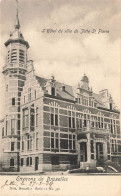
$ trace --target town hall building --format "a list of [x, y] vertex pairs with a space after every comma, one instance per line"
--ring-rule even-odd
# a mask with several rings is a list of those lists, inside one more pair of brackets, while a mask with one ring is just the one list
[[106, 161], [109, 160], [118, 164], [121, 164], [121, 143], [120, 120], [120, 112], [114, 108], [114, 104], [112, 98], [107, 89], [99, 91], [99, 94], [94, 93], [90, 87], [88, 78], [85, 74], [79, 82], [76, 88], [57, 81], [55, 77], [51, 75], [51, 78], [43, 78], [35, 74], [33, 61], [28, 59], [28, 55], [29, 43], [24, 38], [20, 30], [20, 25], [17, 10], [16, 21], [14, 26], [14, 30], [10, 35], [9, 39], [5, 42], [6, 50], [6, 61], [3, 70], [5, 81], [5, 116], [0, 122], [2, 158], [1, 162], [2, 171], [26, 172], [36, 172], [65, 170], [79, 167], [84, 168], [88, 167], [93, 168], [104, 165]]

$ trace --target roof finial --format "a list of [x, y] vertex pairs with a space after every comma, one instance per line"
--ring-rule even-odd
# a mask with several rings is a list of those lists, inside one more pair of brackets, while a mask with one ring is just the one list
[[14, 24], [15, 28], [16, 29], [20, 29], [20, 25], [18, 15], [18, 0], [16, 0], [17, 9], [16, 10], [16, 15], [15, 26]]

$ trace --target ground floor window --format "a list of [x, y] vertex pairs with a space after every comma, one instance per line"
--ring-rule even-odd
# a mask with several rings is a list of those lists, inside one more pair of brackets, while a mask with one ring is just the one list
[[26, 166], [31, 166], [32, 164], [32, 157], [27, 157], [26, 162]]
[[14, 167], [14, 158], [11, 158], [10, 161], [10, 167]]
[[51, 149], [49, 150], [54, 149], [59, 149], [60, 147], [60, 150], [68, 151], [71, 150], [76, 150], [76, 136], [73, 134], [60, 133], [54, 132], [49, 132], [45, 131], [44, 134], [44, 148], [49, 149], [47, 150]]
[[14, 142], [11, 142], [11, 151], [14, 151]]
[[24, 160], [25, 159], [21, 158], [21, 166], [25, 165], [24, 164]]

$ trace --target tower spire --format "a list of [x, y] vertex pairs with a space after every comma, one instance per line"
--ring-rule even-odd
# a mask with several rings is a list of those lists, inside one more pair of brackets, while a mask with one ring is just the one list
[[16, 15], [15, 26], [14, 24], [15, 29], [20, 29], [20, 25], [18, 15], [18, 0], [16, 0], [17, 9], [16, 10]]

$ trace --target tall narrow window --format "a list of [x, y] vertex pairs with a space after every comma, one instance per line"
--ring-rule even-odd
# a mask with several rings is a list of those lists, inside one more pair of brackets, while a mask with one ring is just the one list
[[29, 166], [29, 157], [27, 157], [26, 162], [26, 166]]
[[11, 158], [10, 161], [10, 167], [14, 167], [14, 158]]
[[4, 137], [4, 126], [2, 129], [2, 137]]
[[31, 88], [28, 88], [28, 101], [31, 101]]
[[24, 160], [25, 159], [21, 158], [21, 166], [25, 165], [24, 164]]
[[59, 148], [59, 138], [58, 140], [59, 134], [57, 133], [55, 133], [55, 148]]
[[12, 106], [16, 105], [15, 104], [15, 98], [12, 98]]
[[36, 149], [39, 149], [39, 135], [40, 134], [36, 133]]
[[75, 136], [74, 134], [73, 137], [73, 149], [76, 149]]
[[58, 126], [58, 108], [51, 108], [51, 125]]
[[72, 117], [72, 128], [75, 128], [75, 119], [76, 118]]
[[68, 149], [68, 134], [60, 134], [60, 148], [66, 150]]
[[31, 166], [32, 164], [32, 157], [27, 157], [26, 162], [26, 166]]
[[31, 115], [30, 113], [30, 119], [31, 131], [34, 131], [35, 123], [35, 110], [32, 106], [31, 108], [30, 111]]
[[80, 128], [82, 128], [82, 119], [80, 119]]
[[11, 142], [11, 151], [14, 151], [14, 142]]
[[58, 116], [59, 115], [55, 114], [55, 126], [58, 126]]
[[69, 111], [68, 112], [69, 117], [68, 118], [69, 128], [75, 128], [75, 112]]
[[110, 110], [112, 110], [112, 103], [110, 103]]
[[69, 115], [69, 128], [71, 128], [71, 117]]
[[15, 119], [11, 119], [11, 133], [12, 135], [15, 134]]
[[24, 141], [22, 141], [22, 151], [24, 151]]
[[27, 148], [28, 150], [32, 150], [32, 136], [29, 136], [28, 134], [27, 141]]
[[8, 132], [8, 116], [6, 116], [6, 136]]
[[69, 150], [75, 150], [76, 148], [76, 141], [75, 143], [76, 138], [75, 135], [69, 134]]
[[30, 136], [28, 134], [27, 141], [27, 148], [29, 151], [30, 147]]
[[28, 108], [26, 109], [24, 109], [23, 112], [23, 127], [24, 131], [26, 129], [28, 129], [29, 125], [29, 112]]
[[84, 114], [84, 127], [87, 127], [87, 121], [86, 114]]
[[36, 91], [35, 89], [34, 94], [35, 98], [35, 100], [37, 96]]
[[112, 118], [111, 120], [111, 127], [110, 125], [111, 129], [111, 133], [113, 133], [113, 127]]
[[59, 146], [59, 137], [58, 139], [59, 135], [58, 133], [51, 132], [51, 147], [52, 149], [55, 148], [57, 149]]
[[30, 157], [30, 165], [32, 165], [32, 157]]
[[101, 128], [103, 128], [103, 117], [101, 117]]
[[36, 126], [38, 126], [39, 119], [38, 110], [38, 106], [36, 109]]
[[54, 125], [54, 114], [51, 113], [51, 125]]
[[55, 88], [53, 86], [51, 89], [51, 95], [55, 96]]
[[19, 60], [22, 64], [24, 62], [25, 58], [24, 50], [19, 49]]

